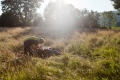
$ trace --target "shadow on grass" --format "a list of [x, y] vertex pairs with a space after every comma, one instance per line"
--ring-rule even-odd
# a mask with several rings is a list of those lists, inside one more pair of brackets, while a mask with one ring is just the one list
[[120, 30], [112, 30], [116, 33], [119, 33], [120, 31]]
[[6, 29], [8, 28], [0, 28], [0, 33], [3, 32], [9, 31]]
[[11, 46], [11, 50], [15, 53], [15, 55], [23, 54], [24, 52], [24, 48], [23, 44], [17, 44], [19, 45], [15, 45]]

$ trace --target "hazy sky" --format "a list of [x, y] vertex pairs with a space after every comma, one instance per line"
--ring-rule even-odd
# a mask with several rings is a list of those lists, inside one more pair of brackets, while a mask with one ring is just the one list
[[[115, 10], [112, 5], [112, 2], [109, 0], [65, 0], [66, 3], [71, 3], [72, 4], [77, 8], [82, 9], [86, 8], [86, 9], [100, 12], [107, 11], [113, 10], [111, 11]], [[42, 13], [45, 7], [48, 3], [50, 0], [44, 0], [44, 4], [42, 4], [41, 9], [37, 12], [41, 12], [42, 10]], [[2, 13], [1, 8], [1, 4], [0, 7], [0, 15]], [[2, 0], [0, 0], [1, 3]], [[53, 0], [53, 1], [54, 1], [55, 0]]]
[[[112, 7], [112, 2], [109, 0], [65, 0], [66, 3], [71, 3], [72, 4], [77, 8], [82, 9], [86, 8], [86, 9], [95, 11], [99, 12], [110, 11], [112, 10], [113, 12], [115, 10], [113, 6]], [[45, 0], [44, 3], [43, 5], [42, 3], [41, 9], [37, 12], [39, 12], [43, 11], [46, 5], [50, 0]], [[55, 0], [53, 0], [53, 1], [54, 1]]]

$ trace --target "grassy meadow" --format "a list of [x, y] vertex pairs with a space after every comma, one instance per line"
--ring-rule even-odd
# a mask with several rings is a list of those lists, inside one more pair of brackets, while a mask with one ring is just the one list
[[[0, 80], [120, 80], [120, 34], [119, 30], [98, 30], [95, 32], [82, 32], [76, 31], [72, 33], [64, 33], [60, 35], [58, 34], [59, 32], [53, 34], [52, 32], [48, 34], [42, 30], [34, 27], [33, 28], [29, 27], [23, 28], [17, 27], [15, 28], [0, 28]], [[30, 36], [34, 36], [43, 37], [45, 40], [45, 42], [39, 46], [50, 46], [62, 50], [62, 55], [57, 56], [53, 56], [49, 58], [45, 59], [37, 58], [39, 57], [34, 57], [24, 56], [23, 53], [23, 42], [25, 38], [29, 37]]]

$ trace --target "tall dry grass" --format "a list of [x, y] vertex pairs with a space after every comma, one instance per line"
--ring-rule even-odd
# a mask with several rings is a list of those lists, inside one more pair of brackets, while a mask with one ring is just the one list
[[[3, 80], [68, 80], [118, 80], [120, 79], [119, 75], [120, 75], [120, 47], [120, 32], [118, 31], [108, 30], [97, 30], [97, 32], [76, 32], [78, 31], [69, 34], [64, 33], [60, 34], [58, 32], [53, 34], [54, 33], [51, 33], [47, 34], [46, 32], [41, 29], [37, 28], [30, 28], [32, 27], [23, 28], [17, 27], [19, 28], [1, 28], [0, 31], [0, 79]], [[49, 58], [45, 59], [37, 58], [39, 57], [34, 57], [24, 56], [23, 53], [23, 42], [25, 38], [29, 37], [30, 36], [36, 36], [45, 38], [45, 43], [40, 45], [41, 46], [50, 46], [56, 48], [57, 48], [63, 51], [63, 54], [59, 56], [53, 56]]]

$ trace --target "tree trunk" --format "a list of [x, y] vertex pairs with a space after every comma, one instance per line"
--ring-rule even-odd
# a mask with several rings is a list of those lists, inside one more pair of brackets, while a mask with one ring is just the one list
[[24, 26], [27, 26], [27, 12], [25, 12], [25, 19]]
[[20, 11], [21, 10], [18, 10], [20, 15], [20, 19], [22, 20], [22, 27], [24, 23], [24, 20]]

